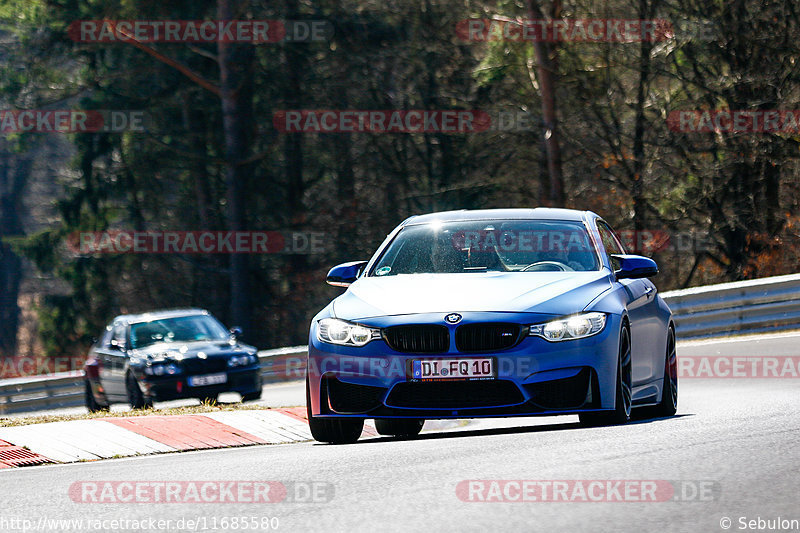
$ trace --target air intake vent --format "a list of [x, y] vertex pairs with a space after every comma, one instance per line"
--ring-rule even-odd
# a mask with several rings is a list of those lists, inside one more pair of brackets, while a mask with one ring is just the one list
[[403, 326], [393, 326], [384, 330], [384, 338], [391, 348], [399, 352], [410, 353], [440, 353], [447, 352], [449, 348], [449, 332], [447, 327], [438, 325], [405, 325]]
[[524, 386], [531, 396], [531, 402], [545, 409], [569, 409], [583, 407], [589, 396], [589, 389], [593, 374], [589, 367], [584, 367], [579, 373], [572, 377], [529, 384]]
[[519, 404], [525, 400], [522, 393], [512, 382], [505, 380], [478, 380], [474, 381], [408, 382], [398, 383], [392, 390], [386, 402], [390, 406], [413, 408], [450, 409], [455, 408], [488, 407]]
[[187, 375], [194, 375], [221, 372], [228, 370], [227, 364], [228, 356], [221, 356], [211, 356], [206, 359], [201, 359], [197, 357], [189, 357], [182, 360], [181, 364], [184, 370]]
[[522, 327], [517, 324], [491, 323], [480, 323], [478, 324], [466, 324], [459, 327], [456, 331], [456, 349], [461, 352], [491, 352], [506, 349], [515, 345], [520, 341]]
[[327, 384], [330, 406], [336, 413], [365, 413], [379, 406], [383, 395], [387, 390], [383, 388], [342, 382], [336, 379], [330, 378], [324, 380]]

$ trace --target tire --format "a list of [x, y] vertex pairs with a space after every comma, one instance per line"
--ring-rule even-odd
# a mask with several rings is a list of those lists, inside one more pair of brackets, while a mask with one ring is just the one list
[[662, 390], [662, 401], [651, 410], [654, 417], [668, 417], [673, 416], [677, 413], [678, 390], [677, 362], [676, 353], [676, 342], [674, 329], [671, 326], [668, 331], [667, 345], [665, 359], [665, 366]]
[[424, 420], [420, 419], [375, 419], [375, 426], [378, 433], [382, 435], [405, 437], [412, 437], [419, 434], [424, 424]]
[[306, 393], [307, 413], [310, 430], [314, 439], [320, 442], [335, 444], [351, 444], [356, 442], [362, 433], [363, 429], [364, 420], [348, 418], [336, 419], [315, 418], [312, 414], [309, 380], [307, 376], [306, 381]]
[[128, 397], [129, 403], [132, 409], [148, 409], [153, 407], [153, 403], [151, 399], [145, 398], [138, 383], [133, 374], [128, 373], [126, 379], [126, 390]]
[[606, 412], [579, 413], [580, 423], [585, 426], [604, 426], [625, 424], [630, 420], [632, 403], [632, 377], [630, 332], [627, 325], [624, 325], [620, 335], [619, 351], [617, 367], [615, 402], [615, 410]]
[[108, 410], [108, 407], [100, 405], [97, 401], [93, 394], [91, 384], [88, 378], [85, 382], [85, 405], [90, 413], [95, 413], [100, 411], [104, 411]]
[[262, 390], [259, 390], [256, 392], [244, 394], [241, 395], [241, 401], [242, 403], [261, 399], [262, 395]]

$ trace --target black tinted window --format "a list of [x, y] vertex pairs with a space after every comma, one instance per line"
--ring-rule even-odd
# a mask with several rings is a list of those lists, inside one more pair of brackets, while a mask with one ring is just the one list
[[229, 332], [215, 319], [206, 315], [178, 317], [156, 320], [131, 325], [131, 347], [140, 348], [160, 342], [182, 342], [220, 340], [228, 340], [230, 336]]

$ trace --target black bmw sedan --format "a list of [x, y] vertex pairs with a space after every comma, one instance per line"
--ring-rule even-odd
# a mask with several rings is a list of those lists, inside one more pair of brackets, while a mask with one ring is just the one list
[[237, 328], [228, 330], [206, 310], [196, 309], [158, 311], [136, 315], [122, 315], [115, 318], [106, 328], [102, 336], [91, 348], [85, 367], [86, 406], [91, 412], [108, 408], [111, 403], [126, 402], [133, 408], [148, 408], [156, 401], [192, 398], [214, 402], [222, 392], [238, 392], [244, 402], [261, 398], [262, 382], [256, 348], [239, 342], [236, 337], [242, 332]]

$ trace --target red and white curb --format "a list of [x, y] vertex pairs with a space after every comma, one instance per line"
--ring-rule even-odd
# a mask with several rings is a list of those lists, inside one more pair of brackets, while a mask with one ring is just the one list
[[[280, 444], [313, 440], [305, 416], [305, 407], [268, 410], [245, 410], [186, 415], [153, 415], [56, 422], [0, 428], [0, 469], [48, 463], [65, 463], [171, 452], [265, 444]], [[365, 426], [365, 435], [376, 435], [373, 427]]]
[[51, 462], [49, 459], [24, 448], [4, 441], [0, 440], [0, 469], [10, 468], [16, 466], [32, 466]]

